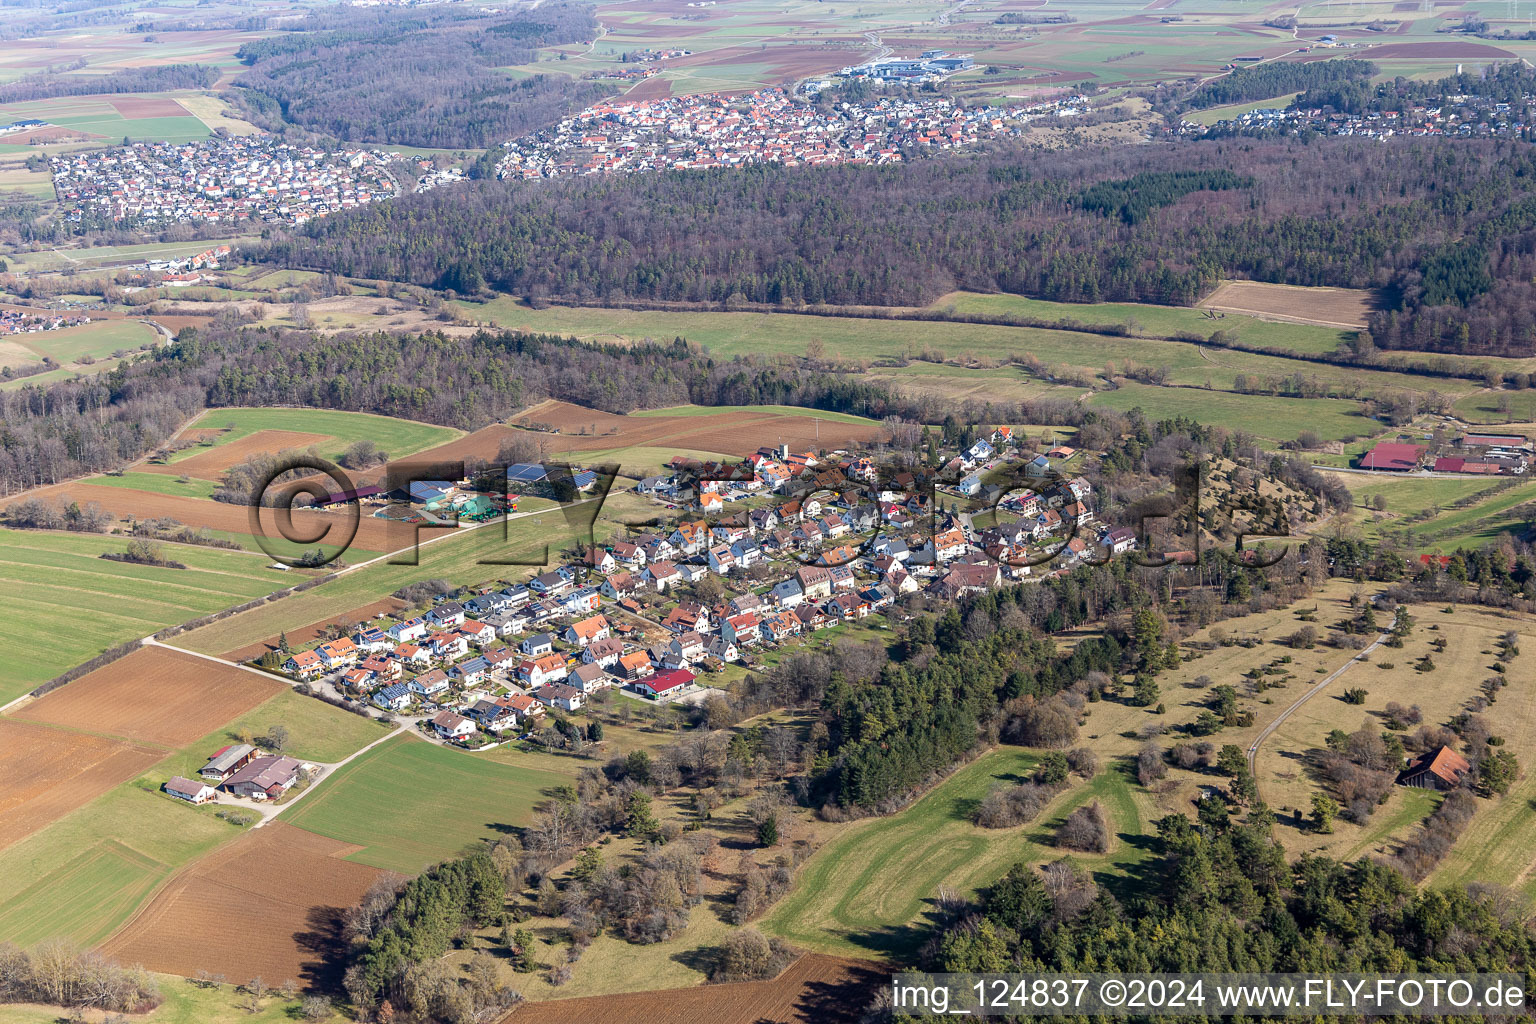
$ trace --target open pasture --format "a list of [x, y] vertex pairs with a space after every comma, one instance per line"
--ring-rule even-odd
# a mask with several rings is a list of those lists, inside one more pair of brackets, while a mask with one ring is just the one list
[[96, 535], [0, 530], [0, 588], [26, 598], [15, 601], [0, 624], [0, 640], [7, 654], [0, 662], [0, 705], [106, 649], [174, 624], [268, 593], [296, 582], [290, 575], [267, 568], [265, 561], [249, 553], [183, 545], [163, 545], [169, 556], [189, 566], [182, 570], [101, 559], [101, 552], [122, 552], [126, 540]]
[[1101, 764], [1098, 776], [1062, 791], [1035, 821], [1006, 829], [985, 829], [971, 822], [973, 810], [994, 786], [1025, 781], [1039, 754], [1014, 747], [1000, 747], [963, 766], [906, 809], [888, 817], [866, 819], [848, 824], [801, 868], [793, 889], [762, 919], [761, 928], [798, 946], [839, 955], [909, 957], [922, 940], [921, 924], [927, 919], [942, 887], [967, 895], [999, 878], [1015, 863], [1051, 861], [1068, 852], [1054, 847], [1051, 837], [1068, 812], [1097, 798], [1108, 812], [1116, 837], [1107, 855], [1073, 855], [1093, 871], [1125, 872], [1145, 855], [1139, 839], [1147, 830], [1131, 780], [1118, 760]]
[[374, 748], [320, 781], [315, 789], [283, 819], [290, 824], [357, 847], [346, 859], [413, 876], [431, 864], [456, 855], [467, 846], [528, 823], [536, 806], [545, 802], [552, 787], [569, 783], [569, 776], [490, 761], [405, 736]]
[[[243, 836], [179, 873], [102, 946], [105, 953], [123, 962], [143, 964], [153, 970], [187, 976], [206, 970], [233, 978], [259, 975], [275, 985], [289, 978], [310, 989], [333, 990], [339, 986], [340, 914], [359, 901], [380, 871], [342, 858], [356, 848], [277, 822]], [[231, 921], [239, 920], [239, 942], [227, 942]]]
[[[52, 359], [62, 367], [88, 372], [87, 366], [121, 351], [133, 351], [154, 343], [158, 336], [151, 327], [135, 320], [105, 317], [93, 311], [91, 323], [58, 330], [0, 336], [0, 367], [41, 363], [45, 357]], [[31, 311], [26, 307], [6, 304], [6, 308]]]
[[[37, 118], [67, 131], [67, 136], [59, 139], [65, 143], [81, 136], [91, 137], [105, 144], [115, 144], [125, 138], [142, 141], [188, 142], [209, 137], [211, 133], [207, 125], [169, 96], [146, 96], [113, 95], [109, 96], [69, 96], [0, 105], [0, 123]], [[36, 152], [43, 147], [26, 145], [26, 140], [41, 136], [18, 134], [0, 142], [0, 152]]]
[[287, 687], [284, 683], [244, 670], [162, 647], [143, 647], [14, 711], [18, 721], [36, 722], [172, 748], [186, 745], [253, 708]]

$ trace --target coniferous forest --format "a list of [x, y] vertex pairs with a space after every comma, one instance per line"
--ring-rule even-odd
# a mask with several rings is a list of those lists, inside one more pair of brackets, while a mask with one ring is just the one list
[[[1243, 139], [1042, 154], [1006, 148], [889, 166], [782, 167], [573, 178], [531, 182], [480, 181], [344, 213], [269, 241], [265, 258], [286, 265], [471, 292], [490, 287], [528, 298], [578, 303], [675, 302], [725, 308], [737, 303], [920, 305], [954, 289], [1009, 292], [1065, 302], [1130, 301], [1192, 305], [1223, 277], [1293, 284], [1378, 289], [1384, 308], [1370, 325], [1378, 347], [1499, 355], [1536, 355], [1536, 156], [1522, 143], [1495, 141], [1375, 141], [1315, 137], [1297, 140]], [[1453, 256], [1442, 248], [1445, 238], [1463, 239], [1467, 252]], [[1135, 193], [1133, 205], [1111, 201]]]

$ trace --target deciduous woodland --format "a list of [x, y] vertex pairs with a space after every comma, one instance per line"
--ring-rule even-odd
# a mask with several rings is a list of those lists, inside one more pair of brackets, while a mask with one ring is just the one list
[[[1373, 341], [1380, 347], [1507, 355], [1536, 354], [1536, 157], [1527, 146], [1501, 141], [1365, 141], [1337, 138], [1306, 141], [1244, 139], [1028, 156], [1007, 150], [881, 167], [758, 167], [511, 183], [483, 181], [350, 211], [270, 241], [265, 256], [282, 264], [473, 292], [487, 286], [527, 297], [585, 303], [643, 300], [729, 305], [734, 302], [920, 305], [956, 288], [1010, 292], [1069, 302], [1123, 301], [1192, 304], [1222, 277], [1382, 290], [1391, 308], [1372, 320]], [[1105, 205], [1103, 198], [1140, 181], [1136, 209]], [[1439, 248], [1445, 238], [1464, 238], [1469, 252], [1452, 261]]]
[[539, 47], [592, 39], [599, 29], [589, 6], [560, 3], [508, 15], [443, 9], [358, 8], [340, 7], [318, 11], [291, 26], [291, 31], [243, 45], [236, 55], [252, 68], [238, 79], [230, 95], [256, 124], [276, 131], [293, 124], [346, 141], [438, 147], [490, 147], [555, 120], [605, 94], [605, 88], [556, 75], [535, 75], [515, 80], [499, 69], [532, 62]]
[[166, 91], [180, 89], [205, 89], [211, 87], [219, 75], [218, 69], [208, 65], [180, 64], [125, 69], [102, 75], [46, 74], [29, 75], [0, 86], [0, 102], [23, 102], [57, 97]]
[[1275, 62], [1247, 68], [1240, 68], [1201, 86], [1186, 98], [1185, 105], [1200, 108], [1278, 97], [1291, 93], [1359, 81], [1368, 81], [1379, 70], [1371, 61], [1347, 59], [1306, 62]]

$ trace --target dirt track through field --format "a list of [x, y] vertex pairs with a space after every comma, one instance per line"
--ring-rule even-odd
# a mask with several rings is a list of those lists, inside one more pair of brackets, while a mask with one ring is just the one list
[[337, 991], [342, 976], [341, 913], [356, 903], [383, 871], [341, 859], [358, 848], [276, 822], [243, 836], [180, 873], [103, 945], [103, 953], [124, 963], [140, 963], [155, 971], [191, 977], [203, 969], [233, 980], [259, 976], [274, 986], [291, 979], [310, 990]]
[[12, 715], [16, 720], [49, 724], [169, 748], [181, 748], [205, 736], [286, 688], [285, 684], [275, 679], [268, 681], [255, 674], [163, 648], [145, 646], [22, 707]]
[[120, 783], [136, 776], [164, 756], [164, 751], [104, 737], [58, 729], [45, 725], [5, 718], [0, 720], [0, 849], [35, 832]]
[[869, 1004], [876, 988], [887, 983], [888, 975], [878, 964], [809, 953], [774, 980], [725, 984], [525, 1004], [505, 1020], [504, 1024], [692, 1024], [705, 1020], [711, 1024], [844, 1024], [858, 1021]]

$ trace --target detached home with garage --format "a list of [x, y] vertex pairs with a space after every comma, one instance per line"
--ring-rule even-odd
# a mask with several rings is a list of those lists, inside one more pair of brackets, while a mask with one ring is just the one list
[[175, 798], [194, 804], [202, 804], [216, 800], [216, 791], [204, 782], [189, 779], [179, 776], [174, 776], [164, 784], [164, 789], [167, 794]]

